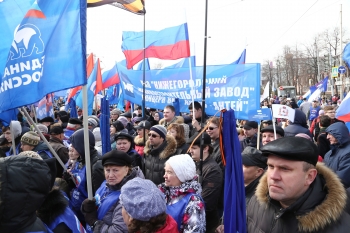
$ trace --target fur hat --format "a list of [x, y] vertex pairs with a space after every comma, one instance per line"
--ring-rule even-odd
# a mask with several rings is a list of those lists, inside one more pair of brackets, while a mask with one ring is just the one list
[[134, 219], [142, 221], [148, 221], [152, 218], [166, 212], [166, 207], [165, 196], [157, 187], [152, 181], [137, 177], [127, 182], [121, 189], [120, 200], [121, 204], [129, 215]]
[[160, 135], [160, 138], [161, 136], [164, 140], [166, 138], [167, 132], [167, 131], [165, 127], [161, 125], [155, 125], [151, 127], [150, 130], [150, 131], [154, 131]]
[[127, 118], [123, 116], [120, 116], [117, 120], [121, 122], [124, 126], [125, 128], [127, 126], [128, 122]]
[[25, 144], [27, 144], [31, 146], [37, 146], [39, 144], [40, 140], [40, 138], [38, 134], [32, 131], [28, 131], [28, 132], [24, 134], [21, 138], [21, 142]]
[[107, 165], [126, 166], [131, 166], [132, 164], [132, 158], [126, 153], [122, 151], [114, 150], [112, 150], [103, 155], [102, 160], [102, 164], [103, 166]]
[[18, 156], [24, 156], [33, 158], [43, 160], [42, 158], [37, 152], [33, 151], [24, 151], [20, 153], [19, 152]]
[[116, 128], [117, 132], [118, 132], [124, 129], [126, 127], [122, 124], [123, 123], [118, 120], [116, 120], [112, 125]]
[[166, 163], [170, 166], [171, 166], [179, 180], [182, 182], [189, 181], [187, 180], [192, 180], [196, 175], [196, 167], [194, 162], [192, 158], [187, 154], [179, 154], [181, 155], [176, 155], [169, 158]]
[[41, 124], [37, 124], [37, 126], [40, 131], [41, 132], [47, 134], [48, 133], [48, 129], [46, 125]]

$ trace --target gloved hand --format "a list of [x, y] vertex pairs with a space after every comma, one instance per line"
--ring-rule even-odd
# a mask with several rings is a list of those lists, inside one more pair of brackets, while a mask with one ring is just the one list
[[83, 201], [81, 209], [83, 214], [85, 218], [86, 223], [90, 225], [90, 226], [92, 225], [98, 220], [97, 215], [97, 210], [95, 202], [96, 202], [95, 198], [93, 198], [93, 200], [86, 199]]
[[66, 171], [62, 173], [64, 174], [63, 175], [62, 177], [68, 184], [70, 188], [71, 189], [76, 187], [75, 183], [74, 182], [70, 173]]

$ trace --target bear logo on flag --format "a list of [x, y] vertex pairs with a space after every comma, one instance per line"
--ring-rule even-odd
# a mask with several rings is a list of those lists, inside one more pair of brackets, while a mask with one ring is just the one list
[[135, 97], [134, 92], [134, 87], [131, 83], [131, 82], [127, 76], [121, 72], [121, 79], [123, 83], [124, 87], [124, 94], [125, 94], [131, 97]]
[[41, 33], [39, 29], [34, 25], [30, 24], [25, 24], [16, 28], [14, 35], [14, 39], [11, 46], [8, 57], [8, 62], [11, 58], [11, 60], [15, 60], [20, 58], [23, 57], [28, 57], [32, 55], [33, 53], [40, 54], [44, 52], [44, 44], [41, 38]]

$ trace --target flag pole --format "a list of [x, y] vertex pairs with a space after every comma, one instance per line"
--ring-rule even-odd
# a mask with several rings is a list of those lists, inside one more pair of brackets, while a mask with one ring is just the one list
[[10, 124], [11, 140], [11, 145], [13, 153], [13, 155], [16, 155], [16, 147], [15, 142], [14, 131], [12, 125], [12, 121], [11, 119]]
[[[205, 26], [204, 45], [204, 53], [203, 70], [202, 89], [202, 110], [201, 125], [205, 124], [204, 123], [205, 113], [205, 99], [206, 79], [206, 66], [207, 46], [207, 25], [208, 5], [208, 0], [206, 0], [205, 7]], [[204, 134], [201, 135], [202, 140], [200, 142], [200, 154], [199, 173], [199, 183], [203, 184], [202, 183], [202, 179], [203, 179], [202, 175], [203, 163], [203, 150]]]
[[[191, 62], [192, 64], [191, 57], [191, 51], [190, 54], [188, 62], [189, 64], [190, 80], [191, 93], [192, 107], [192, 112], [193, 110], [192, 116], [193, 120], [196, 120], [194, 112], [195, 108], [194, 103], [194, 98], [195, 94], [194, 87], [194, 83], [192, 75], [192, 66]], [[187, 22], [187, 16], [186, 9], [184, 9], [186, 24]]]
[[[146, 120], [145, 109], [145, 61], [146, 63], [145, 59], [146, 39], [146, 35], [145, 30], [146, 22], [145, 18], [146, 14], [144, 14], [143, 17], [144, 17], [143, 20], [143, 80], [142, 84], [143, 88], [142, 107], [142, 114], [143, 120]], [[146, 143], [146, 133], [144, 129], [143, 131], [143, 140], [144, 146]]]
[[[83, 126], [84, 134], [84, 147], [85, 153], [86, 171], [87, 183], [88, 199], [91, 200], [93, 199], [92, 186], [91, 166], [89, 142], [88, 127], [88, 111], [83, 111], [83, 122], [84, 128]], [[82, 86], [82, 91], [83, 99], [82, 97], [83, 103], [83, 109], [88, 109], [87, 96], [87, 85]]]
[[22, 110], [24, 114], [28, 119], [29, 123], [31, 124], [39, 135], [40, 137], [47, 146], [52, 154], [56, 159], [62, 167], [65, 172], [67, 170], [67, 168], [63, 162], [57, 154], [56, 152], [49, 143], [45, 137], [34, 122], [33, 120], [28, 113], [24, 107], [22, 107]]

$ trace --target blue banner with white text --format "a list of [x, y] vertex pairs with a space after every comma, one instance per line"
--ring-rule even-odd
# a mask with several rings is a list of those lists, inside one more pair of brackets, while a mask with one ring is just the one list
[[[259, 102], [260, 94], [260, 64], [245, 64], [243, 65], [231, 65], [207, 66], [206, 77], [206, 86], [205, 95], [206, 105], [205, 110], [208, 115], [213, 115], [222, 109], [234, 109], [237, 119], [248, 119], [248, 111], [260, 108]], [[178, 97], [180, 106], [180, 112], [189, 112], [188, 107], [192, 100], [192, 94], [195, 100], [201, 103], [202, 95], [202, 85], [203, 67], [192, 67], [192, 73], [193, 81], [190, 80], [189, 68], [154, 70], [146, 71], [146, 80], [145, 84], [146, 92], [146, 107], [160, 109], [164, 108], [167, 105], [172, 104]], [[124, 99], [140, 105], [142, 104], [142, 79], [143, 71], [132, 70], [128, 70], [123, 66], [118, 66], [118, 70], [120, 79], [123, 89]]]

